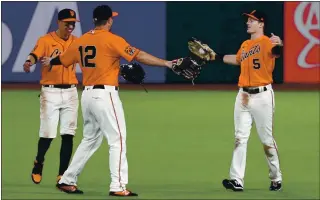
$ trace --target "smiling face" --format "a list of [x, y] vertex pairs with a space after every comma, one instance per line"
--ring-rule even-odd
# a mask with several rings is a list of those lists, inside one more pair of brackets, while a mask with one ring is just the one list
[[77, 23], [73, 21], [69, 22], [59, 21], [58, 22], [59, 31], [64, 34], [69, 35], [70, 35], [75, 28], [75, 23]]
[[264, 24], [263, 22], [259, 22], [259, 21], [250, 17], [249, 17], [246, 24], [247, 24], [247, 33], [252, 34], [262, 31], [263, 31]]

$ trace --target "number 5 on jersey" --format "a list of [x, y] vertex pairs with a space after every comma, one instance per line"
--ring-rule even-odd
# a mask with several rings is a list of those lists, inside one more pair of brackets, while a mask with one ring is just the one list
[[81, 61], [82, 67], [85, 67], [92, 68], [96, 67], [95, 62], [91, 59], [94, 59], [96, 56], [96, 47], [94, 46], [86, 46], [84, 49], [83, 46], [79, 46], [79, 49]]
[[260, 64], [259, 59], [253, 59], [253, 68], [256, 69], [260, 69]]

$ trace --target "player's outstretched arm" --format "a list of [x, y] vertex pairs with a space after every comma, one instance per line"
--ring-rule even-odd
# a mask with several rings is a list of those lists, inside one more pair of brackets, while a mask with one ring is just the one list
[[55, 58], [45, 57], [44, 56], [41, 60], [41, 63], [45, 66], [49, 66], [49, 71], [51, 71], [53, 66], [58, 65], [66, 67], [66, 68], [76, 63], [76, 61], [70, 60], [66, 60], [60, 61], [65, 58], [64, 54], [62, 55], [56, 56]]
[[235, 55], [224, 55], [222, 59], [224, 63], [231, 65], [240, 65], [240, 64], [237, 60], [237, 56]]
[[75, 49], [78, 47], [74, 44], [72, 44], [64, 53], [57, 56], [53, 58], [47, 57], [43, 57], [41, 61], [43, 65], [48, 66], [49, 66], [49, 71], [51, 71], [53, 66], [56, 65], [60, 65], [66, 67], [68, 67], [72, 65], [73, 64], [77, 63], [76, 54], [77, 53]]
[[113, 39], [110, 43], [110, 48], [111, 46], [113, 50], [117, 51], [118, 54], [129, 62], [133, 60], [135, 60], [146, 65], [151, 66], [156, 66], [167, 67], [171, 69], [172, 71], [178, 75], [180, 75], [187, 79], [192, 80], [196, 78], [199, 74], [201, 69], [201, 66], [199, 65], [194, 61], [189, 58], [181, 58], [170, 61], [158, 58], [152, 55], [134, 47], [129, 45], [124, 39], [118, 36], [113, 35]]
[[42, 65], [47, 66], [49, 66], [49, 71], [51, 71], [52, 67], [55, 65], [63, 65], [62, 62], [61, 64], [60, 55], [54, 58], [48, 57], [43, 57], [41, 60]]
[[194, 61], [187, 57], [188, 58], [182, 58], [176, 59], [172, 61], [169, 61], [158, 58], [152, 55], [140, 50], [136, 57], [135, 58], [137, 61], [147, 65], [154, 66], [158, 66], [167, 67], [171, 69], [175, 74], [180, 75], [189, 80], [193, 80], [194, 79], [199, 75], [201, 70], [201, 66], [199, 65]]
[[158, 58], [141, 50], [140, 50], [135, 59], [136, 60], [141, 63], [152, 66], [158, 66], [171, 68], [172, 66], [172, 61], [169, 61]]

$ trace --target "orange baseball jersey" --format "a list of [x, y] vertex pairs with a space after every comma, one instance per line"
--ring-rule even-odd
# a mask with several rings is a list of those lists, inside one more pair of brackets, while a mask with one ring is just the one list
[[79, 38], [77, 40], [67, 51], [60, 56], [60, 60], [63, 65], [66, 66], [76, 63], [80, 64], [83, 75], [83, 86], [98, 85], [106, 85], [117, 86], [119, 85], [118, 81], [120, 68], [120, 59], [121, 57], [125, 58], [128, 62], [131, 62], [139, 52], [140, 50], [136, 48], [129, 45], [123, 38], [105, 30], [91, 30]]
[[[62, 39], [54, 32], [50, 32], [44, 36], [39, 38], [34, 48], [31, 53], [35, 55], [38, 61], [42, 57], [55, 57], [63, 52], [76, 40], [76, 36], [71, 35], [67, 41]], [[45, 66], [41, 66], [41, 77], [40, 84], [45, 85], [69, 84], [78, 84], [78, 80], [77, 80], [75, 71], [76, 69], [75, 65], [71, 65], [73, 66], [67, 68], [63, 67], [57, 67], [53, 68], [50, 72], [48, 70], [49, 68]]]
[[267, 36], [263, 36], [253, 40], [247, 40], [243, 42], [236, 56], [237, 62], [240, 63], [241, 69], [238, 86], [241, 87], [246, 87], [263, 86], [269, 84], [273, 82], [272, 74], [274, 69], [275, 63], [275, 58], [272, 54], [272, 49], [274, 46], [270, 40]]

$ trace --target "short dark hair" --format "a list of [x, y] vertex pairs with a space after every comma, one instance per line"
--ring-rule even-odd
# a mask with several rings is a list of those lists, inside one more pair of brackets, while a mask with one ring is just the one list
[[100, 20], [98, 21], [94, 21], [94, 24], [97, 28], [97, 26], [101, 26], [106, 25], [106, 24], [108, 20]]

